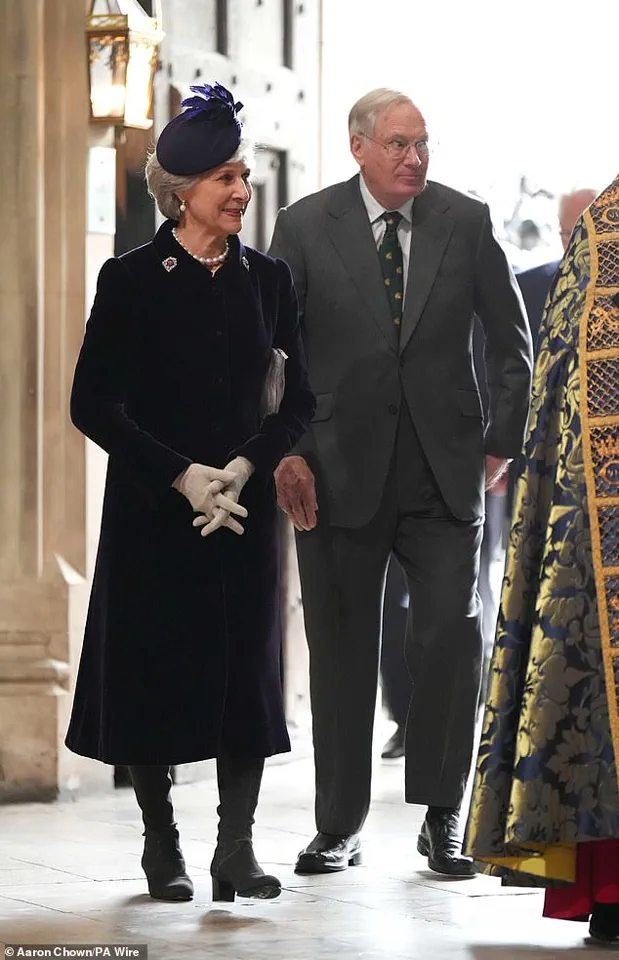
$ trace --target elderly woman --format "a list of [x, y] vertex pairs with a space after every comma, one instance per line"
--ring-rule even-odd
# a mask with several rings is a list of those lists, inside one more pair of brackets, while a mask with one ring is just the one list
[[[288, 266], [244, 246], [238, 238], [251, 193], [248, 145], [242, 138], [237, 105], [225, 87], [205, 85], [182, 104], [186, 109], [165, 127], [146, 169], [149, 189], [167, 220], [149, 243], [103, 265], [74, 380], [70, 409], [75, 426], [110, 454], [100, 542], [67, 746], [75, 752], [109, 764], [128, 765], [145, 826], [143, 865], [152, 898], [187, 900], [194, 894], [181, 851], [170, 794], [170, 765], [216, 758], [220, 800], [218, 842], [211, 868], [214, 899], [233, 901], [235, 894], [269, 899], [281, 893], [278, 879], [264, 874], [254, 858], [251, 830], [266, 756], [290, 750], [283, 709], [277, 507], [272, 471], [308, 426], [314, 410], [299, 330], [297, 304]], [[276, 347], [287, 354], [284, 397], [265, 416], [261, 404]]]

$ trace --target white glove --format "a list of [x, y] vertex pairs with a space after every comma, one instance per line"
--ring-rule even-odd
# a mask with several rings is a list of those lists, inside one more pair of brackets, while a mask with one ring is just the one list
[[225, 495], [224, 489], [227, 483], [234, 484], [237, 478], [235, 471], [222, 470], [193, 462], [171, 485], [185, 496], [195, 511], [203, 512], [209, 519], [214, 516], [215, 508], [221, 508], [229, 514], [234, 513], [242, 517], [247, 517], [247, 510], [235, 500]]
[[[242, 489], [254, 472], [254, 465], [247, 459], [243, 457], [237, 457], [225, 466], [224, 472], [228, 474], [232, 474], [232, 479], [224, 482], [224, 493], [234, 499], [238, 503]], [[236, 497], [232, 496], [236, 493]]]
[[[242, 489], [253, 473], [255, 468], [250, 461], [243, 457], [237, 457], [226, 466], [223, 472], [229, 475], [231, 479], [225, 482], [222, 495], [224, 501], [234, 502], [235, 510], [229, 509], [225, 503], [218, 503], [215, 507], [211, 516], [207, 514], [194, 519], [193, 523], [194, 527], [202, 527], [201, 535], [206, 537], [221, 526], [226, 526], [238, 535], [244, 534], [244, 527], [229, 514], [234, 513], [240, 516], [247, 517], [248, 513], [238, 502]], [[243, 509], [243, 513], [238, 512]]]

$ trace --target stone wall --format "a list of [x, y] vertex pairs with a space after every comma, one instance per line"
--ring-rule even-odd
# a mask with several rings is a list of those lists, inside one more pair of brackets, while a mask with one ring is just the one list
[[81, 0], [22, 0], [18, 5], [5, 0], [0, 7], [0, 115], [2, 126], [0, 177], [3, 187], [3, 229], [0, 241], [0, 543], [0, 801], [53, 798], [67, 784], [80, 777], [80, 760], [69, 756], [62, 745], [70, 701], [69, 695], [86, 595], [86, 498], [84, 441], [70, 424], [68, 413], [69, 386], [83, 330], [85, 303], [86, 158], [88, 126], [88, 97], [84, 33], [86, 4]]
[[[0, 802], [52, 799], [81, 791], [112, 788], [111, 769], [73, 755], [63, 745], [81, 643], [97, 537], [106, 456], [81, 437], [70, 423], [68, 404], [73, 371], [100, 264], [113, 252], [113, 237], [87, 235], [87, 149], [96, 142], [114, 146], [114, 136], [89, 125], [85, 33], [89, 0], [0, 0], [0, 181], [3, 186], [3, 230], [0, 235], [0, 657]], [[255, 165], [257, 186], [263, 186], [261, 235], [268, 240], [278, 205], [318, 188], [318, 153], [320, 0], [294, 3], [282, 0], [164, 0], [165, 37], [156, 84], [156, 129], [164, 125], [192, 83], [218, 79], [244, 100], [249, 133], [266, 148]], [[299, 614], [299, 590], [291, 557], [286, 619], [291, 623], [287, 643], [289, 715], [293, 721], [307, 706], [306, 657]], [[217, 51], [224, 38], [217, 26], [218, 13], [227, 15], [227, 56]], [[285, 20], [292, 27], [286, 50], [282, 31]], [[255, 218], [248, 226], [258, 236]]]

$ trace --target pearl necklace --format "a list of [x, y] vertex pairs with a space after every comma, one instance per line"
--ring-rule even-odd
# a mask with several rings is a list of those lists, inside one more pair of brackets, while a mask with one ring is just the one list
[[225, 248], [222, 254], [214, 257], [202, 257], [195, 254], [185, 246], [179, 237], [176, 231], [176, 228], [172, 228], [172, 233], [178, 244], [193, 258], [206, 267], [217, 266], [223, 263], [227, 257], [229, 252], [229, 245], [227, 239], [225, 241]]

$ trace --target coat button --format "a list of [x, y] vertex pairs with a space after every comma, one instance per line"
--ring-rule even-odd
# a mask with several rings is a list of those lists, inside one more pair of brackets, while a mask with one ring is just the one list
[[390, 414], [395, 415], [399, 412], [399, 410], [398, 406], [394, 404], [390, 404], [388, 408], [388, 410]]
[[404, 357], [400, 357], [399, 360], [399, 366], [404, 368], [406, 361]]

